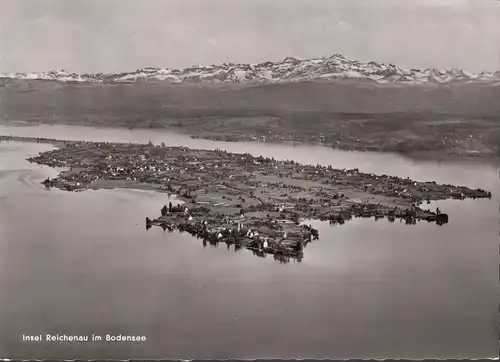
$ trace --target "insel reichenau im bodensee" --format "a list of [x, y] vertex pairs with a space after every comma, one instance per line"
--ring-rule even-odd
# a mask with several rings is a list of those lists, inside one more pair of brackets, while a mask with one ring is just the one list
[[[273, 254], [275, 259], [284, 262], [302, 259], [305, 245], [320, 237], [318, 231], [308, 224], [308, 220], [319, 220], [342, 224], [354, 217], [384, 218], [393, 223], [396, 219], [411, 226], [419, 221], [434, 222], [440, 225], [448, 224], [448, 214], [438, 208], [431, 210], [425, 206], [432, 200], [476, 198], [491, 198], [491, 193], [485, 190], [451, 185], [440, 185], [433, 181], [421, 182], [399, 177], [364, 173], [357, 169], [336, 169], [329, 165], [304, 165], [291, 160], [279, 161], [272, 158], [233, 153], [221, 150], [205, 150], [149, 144], [82, 142], [36, 138], [2, 137], [4, 139], [52, 143], [57, 148], [29, 159], [28, 161], [65, 169], [56, 177], [42, 181], [45, 186], [70, 191], [105, 188], [130, 188], [158, 190], [158, 215], [145, 216], [146, 229], [157, 225], [168, 231], [187, 232], [212, 245], [222, 242], [237, 249], [246, 247], [259, 256]], [[165, 193], [176, 196], [176, 201], [166, 201]]]

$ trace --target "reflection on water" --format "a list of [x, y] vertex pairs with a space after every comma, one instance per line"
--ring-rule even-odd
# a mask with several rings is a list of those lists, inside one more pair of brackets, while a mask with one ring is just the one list
[[[430, 204], [450, 214], [450, 223], [441, 227], [425, 223], [408, 226], [403, 223], [369, 219], [353, 219], [341, 226], [315, 221], [307, 222], [319, 230], [320, 239], [308, 245], [302, 262], [281, 264], [269, 257], [257, 258], [248, 251], [201, 243], [187, 234], [165, 232], [160, 228], [144, 229], [144, 215], [154, 215], [169, 200], [167, 195], [144, 191], [122, 190], [105, 190], [74, 193], [45, 189], [40, 183], [45, 177], [57, 175], [57, 170], [25, 162], [25, 158], [50, 147], [46, 145], [2, 142], [0, 148], [0, 352], [11, 358], [189, 358], [262, 358], [437, 357], [490, 357], [497, 354], [498, 298], [498, 170], [490, 166], [409, 161], [399, 156], [335, 152], [329, 149], [255, 144], [222, 144], [188, 139], [194, 147], [211, 147], [295, 159], [310, 163], [330, 163], [335, 167], [358, 168], [363, 171], [393, 174], [487, 189], [494, 193], [493, 200], [442, 201]], [[63, 126], [0, 128], [0, 134], [40, 136], [66, 139], [79, 136], [93, 140], [108, 138], [125, 142], [147, 140], [183, 143], [184, 138], [150, 130], [139, 133], [126, 130], [74, 129]], [[148, 343], [113, 344], [96, 342], [85, 344], [22, 343], [22, 333], [35, 335], [41, 333], [146, 335]]]
[[[251, 251], [255, 256], [262, 258], [268, 257], [272, 257], [276, 261], [282, 264], [290, 263], [290, 261], [297, 262], [302, 262], [302, 256], [296, 257], [291, 257], [284, 255], [273, 254], [269, 254], [263, 251], [259, 250], [251, 249], [247, 249], [243, 248], [240, 244], [232, 244], [228, 242], [223, 242], [216, 239], [207, 239], [196, 235], [196, 239], [201, 239], [202, 244], [205, 249], [208, 246], [215, 247], [219, 247], [221, 243], [228, 251], [232, 251], [236, 252], [240, 251], [245, 250]], [[178, 230], [170, 229], [165, 225], [161, 225], [164, 232], [172, 233], [176, 234], [177, 233], [182, 234], [185, 232]], [[153, 227], [149, 223], [145, 227], [147, 231]], [[304, 247], [308, 247], [306, 246], [310, 243], [306, 243]]]

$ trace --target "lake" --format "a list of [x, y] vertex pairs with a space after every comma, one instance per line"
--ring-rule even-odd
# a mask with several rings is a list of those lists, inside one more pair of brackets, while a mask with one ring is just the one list
[[[260, 259], [247, 250], [236, 251], [223, 245], [204, 247], [200, 241], [186, 234], [164, 232], [161, 228], [144, 229], [144, 217], [157, 217], [161, 206], [168, 202], [168, 196], [152, 192], [116, 189], [71, 193], [42, 187], [41, 181], [58, 173], [56, 169], [29, 163], [24, 159], [52, 147], [44, 144], [12, 142], [0, 142], [0, 350], [2, 357], [17, 358], [143, 359], [242, 358], [478, 358], [497, 357], [499, 314], [498, 265], [500, 181], [497, 167], [479, 162], [452, 162], [414, 161], [397, 155], [338, 151], [323, 147], [285, 144], [227, 143], [192, 139], [188, 136], [151, 129], [136, 130], [49, 125], [29, 127], [0, 125], [0, 134], [73, 140], [165, 143], [169, 145], [212, 149], [216, 148], [314, 164], [329, 164], [337, 168], [358, 168], [362, 171], [380, 173], [486, 189], [494, 193], [491, 200], [444, 201], [432, 203], [450, 215], [450, 222], [443, 226], [425, 223], [409, 226], [404, 223], [370, 219], [356, 219], [339, 227], [315, 221], [321, 239], [306, 246], [302, 263], [279, 264], [270, 256]], [[22, 335], [59, 334], [71, 335], [145, 335], [148, 341], [141, 343], [79, 342], [22, 342]]]

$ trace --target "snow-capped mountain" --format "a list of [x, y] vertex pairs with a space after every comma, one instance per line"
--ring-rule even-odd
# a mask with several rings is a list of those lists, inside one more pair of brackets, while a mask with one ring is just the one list
[[392, 64], [385, 64], [372, 61], [367, 63], [349, 60], [339, 54], [328, 57], [304, 60], [288, 57], [279, 62], [267, 62], [256, 64], [245, 64], [225, 63], [208, 66], [194, 66], [183, 69], [155, 68], [143, 68], [133, 72], [112, 74], [82, 74], [70, 73], [60, 70], [41, 73], [14, 73], [8, 74], [0, 73], [0, 79], [50, 80], [64, 82], [85, 82], [98, 83], [131, 82], [153, 80], [177, 83], [261, 83], [292, 82], [310, 80], [320, 81], [351, 80], [362, 80], [380, 83], [447, 83], [460, 81], [471, 82], [483, 82], [500, 84], [500, 72], [474, 74], [463, 70], [415, 69], [404, 69]]

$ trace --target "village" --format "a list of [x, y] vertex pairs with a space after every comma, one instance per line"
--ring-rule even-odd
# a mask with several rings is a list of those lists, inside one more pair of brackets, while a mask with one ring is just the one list
[[51, 143], [59, 148], [32, 157], [28, 161], [64, 169], [57, 177], [43, 181], [44, 186], [70, 191], [106, 188], [130, 188], [154, 190], [176, 196], [175, 206], [169, 201], [159, 201], [159, 216], [146, 219], [146, 227], [159, 226], [165, 230], [187, 232], [211, 244], [225, 243], [234, 247], [250, 249], [258, 256], [273, 254], [277, 261], [302, 260], [304, 246], [320, 237], [317, 231], [308, 224], [309, 219], [327, 221], [333, 224], [342, 224], [354, 217], [387, 218], [391, 223], [397, 219], [410, 225], [420, 221], [434, 222], [440, 225], [448, 223], [448, 215], [438, 209], [431, 210], [422, 206], [434, 200], [476, 198], [491, 198], [491, 193], [480, 189], [473, 190], [465, 187], [437, 184], [433, 181], [419, 182], [393, 176], [362, 173], [357, 169], [338, 169], [323, 165], [303, 165], [290, 160], [278, 160], [246, 154], [229, 153], [223, 150], [204, 150], [148, 144], [84, 142], [22, 138], [26, 141]]

